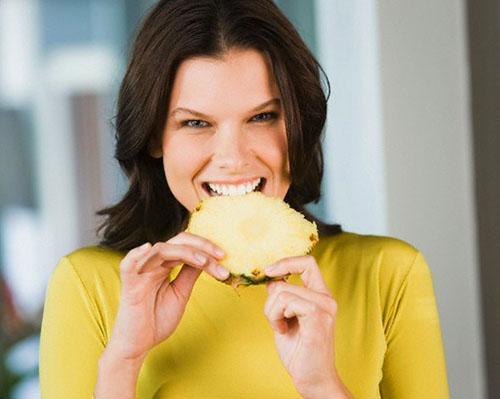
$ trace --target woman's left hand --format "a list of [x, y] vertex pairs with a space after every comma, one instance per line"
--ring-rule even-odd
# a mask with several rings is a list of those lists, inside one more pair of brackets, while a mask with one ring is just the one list
[[266, 275], [274, 277], [297, 273], [301, 276], [304, 286], [293, 285], [282, 281], [271, 281], [266, 284], [269, 295], [265, 305], [265, 314], [275, 332], [275, 342], [280, 357], [300, 394], [305, 398], [351, 398], [350, 394], [342, 383], [336, 371], [335, 364], [334, 341], [334, 331], [337, 309], [337, 303], [332, 297], [321, 275], [318, 265], [312, 256], [286, 257], [265, 269]]

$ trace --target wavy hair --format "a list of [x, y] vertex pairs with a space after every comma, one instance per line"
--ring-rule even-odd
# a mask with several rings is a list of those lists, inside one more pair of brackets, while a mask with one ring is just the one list
[[[178, 67], [187, 58], [199, 56], [221, 57], [228, 49], [253, 49], [263, 52], [269, 57], [282, 100], [285, 118], [290, 166], [291, 184], [285, 200], [294, 209], [304, 214], [307, 219], [317, 223], [320, 235], [331, 235], [341, 232], [341, 225], [325, 223], [306, 210], [304, 206], [311, 202], [317, 203], [321, 195], [320, 190], [324, 167], [323, 162], [322, 143], [330, 86], [325, 73], [291, 23], [271, 0], [164, 0], [158, 2], [144, 19], [134, 41], [129, 63], [119, 91], [115, 128], [116, 147], [115, 156], [129, 181], [128, 190], [120, 201], [109, 207], [99, 210], [96, 214], [106, 217], [97, 230], [103, 235], [100, 244], [118, 250], [127, 251], [145, 242], [166, 241], [186, 228], [189, 213], [173, 195], [168, 186], [161, 159], [152, 158], [149, 151], [151, 143], [158, 141], [163, 131], [171, 92]], [[320, 73], [324, 76], [326, 95], [323, 89]]]

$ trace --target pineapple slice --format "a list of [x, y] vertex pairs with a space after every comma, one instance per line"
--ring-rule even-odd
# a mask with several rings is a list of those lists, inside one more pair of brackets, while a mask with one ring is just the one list
[[226, 256], [220, 263], [230, 271], [230, 277], [224, 282], [233, 286], [261, 284], [272, 279], [264, 274], [263, 269], [284, 257], [305, 255], [310, 252], [319, 239], [317, 227], [314, 222], [310, 222], [300, 213], [291, 208], [287, 203], [278, 198], [269, 197], [259, 192], [252, 192], [245, 195], [227, 196], [214, 196], [203, 199], [191, 213], [188, 226], [186, 231], [206, 238], [222, 248], [226, 252]]

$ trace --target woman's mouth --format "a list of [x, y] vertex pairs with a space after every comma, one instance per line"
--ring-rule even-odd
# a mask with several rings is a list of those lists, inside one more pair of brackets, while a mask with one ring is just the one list
[[205, 192], [210, 196], [225, 196], [244, 195], [250, 192], [262, 191], [266, 183], [266, 179], [262, 177], [242, 184], [218, 184], [207, 182], [202, 183], [202, 186]]

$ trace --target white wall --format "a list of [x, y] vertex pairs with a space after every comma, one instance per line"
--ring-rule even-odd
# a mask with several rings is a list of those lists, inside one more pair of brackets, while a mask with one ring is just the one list
[[[325, 177], [332, 189], [326, 191], [328, 204], [334, 204], [329, 214], [348, 229], [360, 232], [384, 233], [407, 240], [422, 251], [431, 267], [445, 346], [451, 395], [455, 399], [485, 398], [483, 342], [479, 299], [478, 270], [472, 172], [472, 137], [469, 105], [465, 7], [463, 3], [450, 0], [390, 1], [362, 0], [340, 1], [318, 0], [317, 6], [320, 59], [332, 81], [333, 93], [330, 116], [325, 146], [328, 171]], [[384, 216], [382, 220], [373, 214]]]
[[317, 43], [320, 62], [328, 76], [331, 86], [331, 96], [328, 103], [327, 132], [324, 144], [325, 164], [325, 202], [327, 206], [327, 219], [341, 224], [344, 229], [362, 233], [387, 234], [387, 215], [385, 169], [383, 147], [383, 134], [381, 122], [381, 111], [376, 14], [375, 3], [360, 0], [340, 1], [320, 0], [317, 3]]
[[449, 0], [419, 0], [379, 1], [383, 114], [386, 148], [388, 215], [390, 233], [415, 243], [425, 254], [432, 270], [444, 337], [452, 397], [457, 399], [485, 398], [482, 348], [483, 340], [479, 302], [478, 267], [476, 240], [476, 224], [473, 193], [472, 132], [470, 120], [465, 7], [462, 2]]

